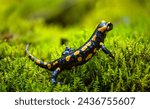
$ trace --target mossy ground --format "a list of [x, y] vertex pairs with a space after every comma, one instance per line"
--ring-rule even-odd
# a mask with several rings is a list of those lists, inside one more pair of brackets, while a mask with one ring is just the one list
[[[50, 4], [48, 1], [41, 4], [42, 0], [37, 0], [36, 4], [33, 0], [21, 0], [23, 1], [15, 0], [6, 0], [4, 1], [0, 1], [0, 18], [1, 22], [0, 27], [0, 91], [13, 91], [17, 92], [36, 91], [40, 92], [63, 91], [75, 92], [104, 91], [150, 91], [150, 31], [149, 33], [150, 27], [150, 8], [148, 7], [150, 4], [149, 0], [122, 0], [120, 3], [119, 0], [114, 0], [110, 2], [109, 0], [101, 1], [97, 0], [93, 0], [93, 6], [91, 6], [88, 0], [80, 0], [74, 1], [75, 6], [71, 4], [70, 12], [65, 10], [65, 6], [61, 7], [61, 4], [65, 4], [66, 0], [59, 0]], [[94, 30], [96, 25], [103, 19], [112, 22], [114, 25], [114, 29], [108, 33], [105, 42], [105, 46], [115, 55], [115, 61], [112, 60], [101, 51], [98, 52], [88, 63], [70, 70], [63, 71], [58, 77], [57, 81], [63, 81], [64, 85], [52, 85], [50, 80], [52, 72], [39, 67], [29, 60], [25, 53], [25, 44], [30, 43], [29, 51], [35, 56], [44, 61], [51, 61], [57, 58], [59, 58], [66, 45], [76, 49], [82, 45], [91, 35]], [[66, 38], [69, 42], [65, 45], [60, 45], [61, 38]], [[86, 6], [90, 6], [90, 10], [86, 11]], [[56, 11], [56, 13], [51, 13], [51, 10]], [[69, 17], [74, 19], [70, 21]], [[63, 13], [65, 13], [63, 17]]]

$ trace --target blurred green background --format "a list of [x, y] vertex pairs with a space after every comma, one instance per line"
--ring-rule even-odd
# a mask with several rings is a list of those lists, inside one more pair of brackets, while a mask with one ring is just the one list
[[[120, 0], [122, 1], [116, 0], [111, 0], [113, 1], [107, 0], [104, 1], [100, 0], [58, 0], [56, 1], [50, 0], [2, 0], [0, 2], [0, 20], [1, 24], [0, 27], [1, 37], [5, 36], [7, 34], [11, 35], [11, 37], [15, 39], [19, 37], [26, 37], [24, 36], [32, 37], [34, 41], [36, 37], [37, 38], [42, 38], [43, 40], [47, 37], [46, 36], [50, 39], [54, 33], [56, 37], [65, 37], [65, 32], [69, 32], [73, 28], [78, 30], [86, 31], [86, 29], [91, 29], [89, 33], [91, 33], [96, 24], [97, 24], [102, 20], [111, 21], [115, 26], [113, 27], [117, 28], [120, 24], [126, 26], [126, 27], [131, 26], [133, 29], [133, 31], [140, 31], [135, 28], [139, 25], [145, 27], [145, 26], [149, 27], [150, 4], [149, 0]], [[144, 31], [141, 26], [140, 30]], [[32, 36], [32, 34], [36, 33], [36, 34]], [[74, 33], [77, 31], [73, 32]]]
[[[150, 89], [150, 49], [149, 51], [150, 45], [149, 43], [150, 39], [150, 0], [0, 0], [0, 91], [149, 91]], [[80, 67], [75, 70], [67, 71], [62, 72], [62, 73], [58, 79], [64, 81], [68, 85], [61, 86], [57, 86], [53, 89], [50, 82], [51, 72], [48, 71], [35, 66], [25, 55], [25, 46], [27, 43], [31, 43], [30, 52], [38, 58], [46, 61], [50, 61], [60, 57], [62, 52], [65, 48], [66, 45], [76, 49], [82, 45], [90, 37], [96, 26], [101, 20], [111, 21], [114, 25], [114, 29], [108, 34], [105, 42], [106, 47], [116, 56], [116, 63], [114, 64], [103, 53], [99, 53], [94, 59], [87, 64]], [[63, 45], [61, 44], [64, 39], [66, 43]], [[92, 64], [91, 68], [87, 67]], [[68, 79], [72, 77], [72, 80]]]

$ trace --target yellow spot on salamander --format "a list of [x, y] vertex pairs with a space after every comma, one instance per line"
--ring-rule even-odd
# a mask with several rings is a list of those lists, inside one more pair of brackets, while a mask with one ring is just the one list
[[95, 48], [94, 47], [93, 53], [96, 53], [97, 49]]
[[78, 57], [77, 59], [79, 62], [82, 61], [82, 57]]
[[57, 70], [60, 71], [60, 68], [58, 66]]
[[69, 61], [71, 57], [70, 55], [68, 56], [66, 56], [66, 61]]
[[40, 64], [40, 60], [36, 60], [36, 63], [39, 64]]
[[75, 56], [79, 54], [79, 51], [76, 51], [74, 54]]
[[83, 46], [81, 50], [84, 51], [87, 49], [87, 46]]
[[99, 45], [102, 46], [103, 44], [103, 42], [100, 42]]
[[47, 65], [47, 62], [44, 62], [44, 65]]
[[52, 68], [51, 67], [51, 64], [47, 64], [48, 69]]
[[104, 26], [100, 28], [99, 27], [98, 31], [103, 33], [107, 28], [108, 27]]
[[88, 54], [88, 55], [85, 60], [89, 60], [92, 56], [92, 53]]
[[96, 37], [98, 36], [94, 35], [92, 39], [92, 41], [96, 41]]
[[87, 46], [91, 46], [91, 41], [86, 44]]
[[59, 61], [55, 61], [53, 64], [53, 66], [57, 64], [58, 62]]

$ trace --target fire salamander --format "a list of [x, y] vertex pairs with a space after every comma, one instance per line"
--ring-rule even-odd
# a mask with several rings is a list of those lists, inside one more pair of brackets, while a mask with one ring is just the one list
[[68, 47], [67, 46], [65, 50], [62, 54], [61, 58], [55, 60], [51, 62], [43, 62], [35, 57], [29, 53], [28, 49], [29, 45], [27, 43], [26, 48], [26, 52], [30, 59], [36, 63], [39, 66], [43, 68], [47, 69], [51, 71], [53, 71], [51, 79], [53, 84], [55, 84], [57, 83], [56, 80], [58, 74], [64, 70], [72, 68], [72, 67], [84, 64], [92, 58], [97, 51], [97, 50], [102, 49], [103, 52], [109, 56], [114, 59], [114, 57], [111, 53], [104, 45], [104, 41], [107, 32], [113, 29], [113, 24], [109, 22], [102, 21], [96, 28], [94, 32], [88, 41], [82, 46], [76, 50], [74, 50]]

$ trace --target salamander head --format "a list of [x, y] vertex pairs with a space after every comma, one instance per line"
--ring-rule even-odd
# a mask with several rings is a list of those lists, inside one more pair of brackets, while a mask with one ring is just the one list
[[98, 33], [102, 33], [104, 35], [100, 35], [102, 39], [105, 39], [106, 35], [106, 33], [113, 29], [113, 24], [111, 22], [107, 22], [103, 20], [104, 21], [101, 21], [100, 25], [99, 23], [96, 29]]
[[110, 22], [102, 21], [97, 27], [98, 31], [102, 32], [103, 33], [107, 32], [113, 29], [113, 24]]

